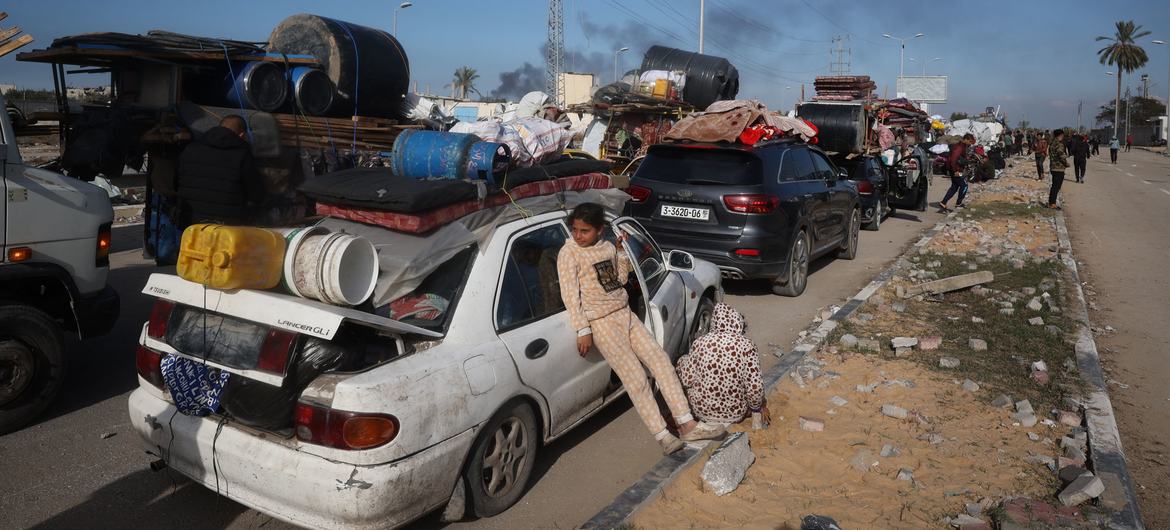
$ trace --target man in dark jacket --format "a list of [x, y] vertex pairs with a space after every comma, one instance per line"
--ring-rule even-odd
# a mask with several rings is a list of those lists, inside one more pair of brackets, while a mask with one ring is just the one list
[[1057, 202], [1058, 195], [1062, 186], [1065, 171], [1068, 165], [1067, 160], [1067, 152], [1063, 141], [1064, 131], [1060, 129], [1053, 130], [1053, 139], [1048, 150], [1050, 170], [1052, 179], [1049, 197], [1049, 208], [1058, 210], [1061, 209]]
[[952, 211], [947, 207], [947, 203], [957, 192], [956, 208], [961, 208], [968, 189], [967, 182], [964, 176], [964, 171], [968, 170], [966, 162], [968, 156], [967, 152], [975, 142], [974, 136], [969, 133], [964, 135], [962, 141], [950, 146], [947, 166], [951, 182], [950, 187], [939, 204], [939, 213], [946, 213]]
[[1090, 146], [1084, 140], [1082, 136], [1078, 135], [1073, 135], [1072, 147], [1070, 153], [1073, 157], [1074, 171], [1076, 182], [1083, 183], [1087, 164], [1087, 159], [1090, 155]]
[[178, 180], [179, 196], [184, 208], [188, 224], [207, 222], [227, 224], [246, 224], [254, 217], [250, 214], [264, 199], [264, 186], [256, 169], [247, 138], [247, 129], [244, 119], [237, 115], [230, 115], [223, 118], [218, 126], [211, 129], [185, 148], [179, 157], [178, 170]]

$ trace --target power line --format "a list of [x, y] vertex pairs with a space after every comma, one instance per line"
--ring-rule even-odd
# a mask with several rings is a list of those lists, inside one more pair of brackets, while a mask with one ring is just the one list
[[806, 0], [800, 0], [804, 5], [834, 26], [840, 29], [850, 35], [857, 36], [860, 40], [877, 45], [881, 43], [856, 35], [847, 28], [838, 23], [833, 19], [829, 17], [819, 10]]

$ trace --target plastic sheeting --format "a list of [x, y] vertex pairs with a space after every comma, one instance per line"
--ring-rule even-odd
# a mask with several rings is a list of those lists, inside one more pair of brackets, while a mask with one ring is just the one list
[[478, 244], [481, 251], [485, 248], [499, 225], [525, 217], [562, 209], [567, 210], [585, 202], [599, 203], [611, 212], [621, 212], [629, 196], [620, 190], [607, 189], [574, 192], [521, 199], [514, 204], [478, 211], [448, 224], [423, 237], [339, 219], [327, 218], [319, 224], [329, 230], [364, 237], [374, 244], [379, 256], [380, 272], [371, 301], [375, 307], [380, 307], [412, 292], [438, 267], [472, 244]]
[[1002, 124], [995, 122], [983, 122], [966, 119], [953, 122], [946, 130], [946, 134], [960, 137], [969, 133], [974, 135], [976, 139], [976, 143], [980, 145], [993, 145], [997, 142], [1004, 129]]
[[528, 167], [559, 157], [572, 140], [574, 134], [566, 129], [566, 125], [531, 116], [518, 118], [512, 121], [503, 123], [492, 121], [457, 123], [449, 132], [474, 134], [484, 141], [506, 144], [510, 150], [514, 167]]

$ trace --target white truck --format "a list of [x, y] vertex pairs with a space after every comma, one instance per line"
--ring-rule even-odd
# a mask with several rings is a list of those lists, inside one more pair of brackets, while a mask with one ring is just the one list
[[81, 339], [108, 333], [119, 313], [119, 295], [107, 285], [113, 211], [106, 191], [74, 178], [25, 165], [18, 149], [12, 123], [7, 113], [0, 120], [0, 286], [0, 435], [21, 427], [46, 408], [61, 388], [66, 364], [64, 334], [73, 332]]

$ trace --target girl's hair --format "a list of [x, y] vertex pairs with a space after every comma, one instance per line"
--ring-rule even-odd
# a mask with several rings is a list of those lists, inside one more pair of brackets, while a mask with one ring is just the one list
[[580, 204], [573, 209], [568, 218], [570, 224], [577, 220], [580, 220], [593, 227], [600, 230], [604, 227], [605, 223], [604, 209], [598, 204], [589, 202]]

